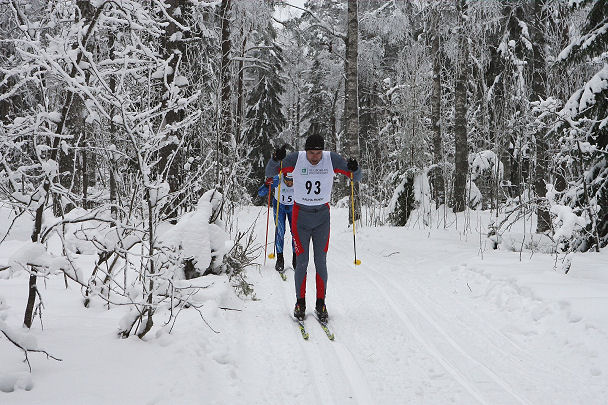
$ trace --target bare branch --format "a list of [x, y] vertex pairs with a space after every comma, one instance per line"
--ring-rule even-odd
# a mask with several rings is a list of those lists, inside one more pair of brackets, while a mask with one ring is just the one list
[[62, 361], [62, 360], [50, 354], [45, 350], [33, 349], [29, 349], [23, 346], [17, 342], [13, 339], [11, 337], [5, 330], [0, 330], [8, 340], [21, 350], [24, 352], [25, 358], [24, 360], [27, 364], [30, 372], [30, 374], [32, 370], [28, 355], [29, 352], [38, 353], [42, 353], [46, 355], [48, 360], [48, 357], [57, 361]]

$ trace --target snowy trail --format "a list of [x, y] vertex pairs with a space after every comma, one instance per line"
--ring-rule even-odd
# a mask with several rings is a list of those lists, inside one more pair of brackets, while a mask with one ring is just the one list
[[[474, 365], [478, 365], [499, 385], [521, 403], [558, 403], [570, 393], [578, 391], [578, 398], [572, 403], [596, 403], [602, 395], [591, 393], [581, 387], [597, 386], [599, 382], [583, 378], [580, 373], [567, 368], [557, 359], [544, 357], [537, 353], [533, 353], [501, 331], [497, 321], [503, 315], [496, 312], [492, 318], [484, 314], [479, 309], [465, 304], [471, 302], [460, 294], [454, 294], [446, 288], [449, 284], [436, 279], [437, 275], [421, 277], [421, 273], [416, 271], [416, 265], [400, 265], [402, 271], [404, 266], [408, 275], [408, 283], [393, 283], [388, 277], [397, 277], [398, 267], [388, 263], [385, 267], [388, 271], [380, 272], [377, 268], [371, 269], [367, 274], [377, 280], [383, 280], [383, 285], [387, 288], [392, 288], [421, 313], [456, 351], [462, 353]], [[537, 321], [533, 317], [532, 322], [523, 319], [521, 323], [539, 335], [546, 332], [536, 325]], [[457, 267], [446, 263], [445, 267], [453, 267], [446, 274], [452, 273]], [[501, 403], [500, 398], [493, 398], [491, 403]], [[460, 367], [466, 366], [466, 361], [458, 362]], [[561, 319], [566, 322], [564, 326], [568, 326], [568, 319]], [[424, 259], [416, 261], [421, 263]]]
[[[318, 349], [315, 345], [310, 345], [309, 342], [303, 340], [294, 320], [290, 314], [293, 299], [287, 298], [293, 296], [291, 287], [293, 284], [293, 272], [289, 272], [289, 274], [287, 282], [279, 281], [276, 282], [278, 288], [282, 290], [283, 304], [282, 306], [285, 311], [285, 319], [289, 318], [293, 332], [293, 339], [298, 342], [301, 351], [304, 355], [306, 359], [306, 376], [309, 381], [303, 386], [313, 386], [315, 393], [315, 403], [320, 403], [335, 404], [332, 389], [331, 381], [327, 378], [330, 375], [326, 365], [321, 356]], [[310, 335], [311, 322], [307, 322], [307, 330]]]
[[[311, 337], [308, 342], [302, 339], [291, 316], [289, 316], [294, 325], [294, 335], [306, 357], [309, 370], [311, 370], [309, 378], [315, 389], [316, 396], [315, 403], [332, 404], [341, 404], [346, 403], [363, 405], [373, 403], [372, 397], [369, 392], [364, 378], [361, 374], [360, 369], [351, 355], [341, 342], [329, 341], [320, 326], [311, 313], [312, 309], [307, 307], [306, 329]], [[290, 314], [293, 309], [294, 301], [293, 282], [293, 271], [291, 268], [288, 272], [288, 282], [279, 281], [277, 287], [282, 289], [286, 314]]]
[[[419, 311], [423, 311], [424, 315], [453, 347], [464, 355], [472, 362], [477, 364], [499, 385], [521, 403], [537, 403], [553, 395], [556, 401], [570, 390], [575, 390], [585, 383], [577, 374], [565, 368], [558, 362], [548, 362], [517, 344], [503, 333], [499, 332], [492, 324], [492, 320], [472, 311], [456, 299], [437, 299], [437, 295], [432, 297], [421, 292], [421, 287], [408, 290], [408, 298]], [[538, 395], [538, 386], [552, 387], [553, 394], [548, 392], [541, 396]], [[589, 396], [584, 401], [593, 401], [593, 397]], [[494, 403], [501, 403], [497, 398]]]
[[[590, 382], [556, 361], [531, 352], [501, 331], [501, 324], [462, 303], [462, 296], [451, 296], [450, 292], [434, 286], [436, 274], [428, 269], [448, 268], [476, 257], [474, 245], [462, 250], [463, 244], [441, 248], [444, 252], [434, 257], [437, 247], [427, 241], [411, 240], [412, 246], [391, 246], [390, 240], [372, 244], [364, 252], [364, 263], [356, 268], [349, 264], [352, 260], [350, 232], [333, 232], [328, 259], [330, 274], [328, 286], [328, 304], [337, 342], [349, 357], [338, 367], [329, 368], [331, 374], [343, 373], [351, 381], [351, 387], [362, 387], [357, 382], [366, 381], [359, 403], [395, 403], [395, 396], [439, 404], [447, 402], [490, 404], [557, 404], [571, 393], [580, 390], [572, 403], [602, 403], [597, 394], [579, 389]], [[371, 356], [381, 356], [380, 365], [366, 361]], [[389, 348], [388, 355], [377, 352], [377, 346]], [[339, 223], [332, 214], [332, 230], [340, 227]], [[400, 250], [408, 251], [407, 259], [394, 253]], [[314, 273], [314, 267], [309, 265], [309, 281]], [[315, 286], [308, 283], [309, 297]], [[309, 344], [322, 345], [312, 338]]]
[[[383, 276], [378, 276], [384, 280], [381, 287], [377, 277], [369, 277], [372, 283], [377, 286], [379, 290], [386, 290], [390, 289], [394, 291], [393, 295], [406, 302], [407, 311], [401, 311], [389, 294], [384, 294], [385, 298], [389, 301], [396, 314], [406, 325], [408, 329], [420, 342], [465, 389], [481, 404], [508, 404], [513, 403], [530, 404], [530, 402], [516, 394], [513, 389], [499, 376], [484, 364], [476, 360], [442, 327], [415, 301], [402, 288], [398, 288]], [[477, 387], [483, 386], [483, 391]]]
[[[356, 271], [366, 279], [365, 291], [376, 297], [372, 311], [378, 314], [383, 313], [392, 321], [384, 328], [370, 329], [376, 333], [381, 332], [376, 336], [369, 336], [382, 345], [391, 345], [391, 342], [384, 342], [387, 334], [395, 334], [408, 337], [409, 343], [403, 346], [407, 351], [400, 351], [396, 358], [404, 359], [419, 358], [423, 361], [416, 366], [423, 369], [433, 362], [432, 370], [441, 368], [451, 376], [452, 383], [460, 386], [467, 403], [491, 404], [493, 402], [485, 400], [482, 392], [471, 378], [455, 364], [459, 364], [458, 359], [450, 358], [437, 348], [433, 331], [429, 332], [423, 329], [420, 315], [412, 312], [411, 301], [400, 291], [391, 286], [391, 282], [381, 283], [379, 277], [373, 277], [368, 274], [370, 268], [364, 265], [358, 267]], [[403, 379], [411, 378], [407, 374], [407, 369], [399, 370], [404, 373]], [[435, 373], [434, 379], [442, 380], [444, 375]], [[374, 257], [368, 256], [368, 260], [375, 261]]]
[[[502, 251], [487, 252], [483, 261], [479, 256], [479, 237], [452, 231], [386, 227], [361, 229], [357, 235], [359, 266], [353, 266], [352, 231], [347, 226], [348, 210], [332, 208], [332, 224], [328, 260], [327, 302], [334, 342], [329, 340], [313, 316], [315, 289], [314, 264], [310, 261], [307, 280], [307, 341], [303, 339], [292, 316], [295, 299], [293, 269], [287, 270], [288, 281], [282, 281], [274, 269], [274, 260], [248, 271], [247, 280], [254, 288], [255, 298], [237, 299], [225, 276], [206, 276], [211, 288], [202, 292], [202, 314], [210, 326], [202, 323], [197, 311], [184, 311], [171, 334], [159, 329], [144, 343], [135, 339], [119, 340], [112, 333], [123, 314], [122, 308], [83, 310], [78, 289], [65, 290], [62, 278], [50, 279], [46, 291], [46, 331], [33, 330], [44, 345], [65, 359], [61, 364], [36, 359], [33, 376], [34, 390], [11, 393], [11, 404], [80, 404], [83, 397], [91, 405], [110, 403], [248, 405], [286, 404], [385, 405], [417, 404], [434, 405], [605, 405], [608, 397], [608, 335], [601, 309], [608, 300], [608, 279], [592, 279], [580, 271], [593, 261], [577, 268], [581, 278], [561, 278], [552, 271], [553, 257], [538, 255], [534, 261], [520, 262], [518, 254]], [[2, 283], [0, 292], [10, 304], [7, 321], [18, 325], [25, 298], [22, 292], [27, 280], [26, 274]], [[0, 346], [0, 357], [12, 360], [0, 363], [0, 384], [24, 367], [10, 346]], [[240, 217], [239, 229], [246, 229], [265, 208], [245, 207]], [[521, 285], [522, 275], [541, 286], [549, 282], [566, 289], [534, 289]], [[257, 241], [264, 241], [266, 222], [258, 221], [256, 228]], [[602, 269], [608, 258], [584, 256], [585, 260], [596, 260]], [[575, 311], [573, 297], [582, 297], [584, 306]], [[101, 382], [112, 389], [95, 390]], [[291, 263], [291, 253], [286, 251], [285, 262]], [[96, 312], [95, 322], [91, 322], [91, 310]], [[584, 312], [590, 302], [596, 306]]]

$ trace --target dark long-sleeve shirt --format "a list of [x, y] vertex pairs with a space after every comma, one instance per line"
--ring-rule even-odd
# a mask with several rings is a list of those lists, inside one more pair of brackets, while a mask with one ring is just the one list
[[[330, 152], [331, 161], [334, 173], [340, 173], [345, 175], [350, 178], [351, 172], [347, 167], [347, 161], [342, 156], [335, 152]], [[300, 153], [296, 151], [286, 155], [282, 162], [282, 173], [288, 173], [293, 171], [300, 155]], [[272, 177], [278, 174], [281, 169], [281, 162], [271, 158], [266, 166], [265, 173], [266, 177]], [[361, 177], [361, 168], [359, 167], [356, 171], [352, 172], [354, 182], [355, 181], [360, 181]]]

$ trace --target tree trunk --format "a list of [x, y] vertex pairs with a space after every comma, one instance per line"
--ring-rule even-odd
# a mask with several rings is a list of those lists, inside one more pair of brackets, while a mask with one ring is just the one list
[[[169, 6], [166, 11], [174, 20], [168, 20], [168, 25], [166, 31], [161, 40], [161, 47], [164, 51], [164, 58], [169, 61], [170, 72], [167, 76], [167, 86], [173, 86], [176, 78], [179, 74], [183, 62], [186, 55], [185, 42], [175, 35], [181, 30], [175, 21], [185, 26], [183, 16], [188, 14], [187, 6], [180, 0], [169, 0], [166, 2]], [[169, 185], [169, 189], [170, 193], [175, 193], [181, 188], [179, 174], [180, 160], [178, 148], [176, 142], [173, 142], [163, 147], [160, 152], [159, 173], [164, 174]], [[163, 126], [169, 126], [182, 120], [185, 112], [181, 110], [169, 109], [165, 114]], [[178, 199], [170, 200], [164, 210], [168, 218], [176, 218], [178, 213], [178, 208], [173, 201]], [[168, 108], [169, 89], [163, 89], [166, 95], [163, 98], [163, 109]], [[166, 136], [173, 138], [179, 139], [184, 135], [177, 131], [172, 131]], [[175, 12], [179, 8], [182, 13], [176, 15]]]
[[461, 22], [458, 32], [458, 65], [455, 89], [455, 113], [454, 122], [455, 144], [454, 201], [453, 212], [461, 212], [465, 210], [466, 206], [466, 182], [468, 170], [468, 145], [466, 119], [467, 105], [468, 53], [468, 47], [467, 38], [464, 25], [465, 24], [466, 4], [465, 0], [456, 0]]
[[439, 12], [434, 10], [433, 23], [433, 33], [431, 53], [433, 56], [433, 84], [431, 98], [431, 114], [433, 137], [433, 164], [440, 164], [442, 161], [442, 152], [441, 148], [442, 144], [440, 123], [441, 117], [441, 71], [440, 48], [439, 21]]
[[[433, 138], [433, 164], [441, 167], [443, 161], [442, 144], [441, 121], [441, 49], [439, 27], [440, 12], [434, 9], [432, 26], [433, 32], [432, 42], [433, 68], [433, 84], [431, 98], [431, 115]], [[433, 178], [433, 193], [437, 207], [445, 202], [445, 185], [443, 176], [439, 174], [439, 170], [436, 169]]]
[[[110, 149], [109, 154], [109, 176], [110, 174], [109, 183], [110, 201], [112, 205], [111, 210], [111, 216], [115, 221], [118, 217], [118, 210], [117, 206], [118, 202], [117, 193], [117, 184], [116, 180], [117, 164], [114, 151]], [[111, 60], [115, 60], [115, 48], [114, 46], [116, 37], [114, 32], [110, 30], [108, 33], [108, 40], [109, 56]], [[117, 146], [116, 124], [113, 119], [109, 119], [110, 131], [110, 138], [112, 145]], [[116, 92], [116, 77], [111, 74], [109, 81], [110, 90], [114, 95]], [[116, 110], [113, 104], [110, 109], [110, 113], [111, 117], [114, 117]]]
[[220, 169], [223, 165], [224, 156], [222, 143], [229, 141], [232, 131], [231, 99], [230, 72], [230, 57], [231, 47], [229, 14], [231, 5], [231, 0], [222, 0], [220, 8], [221, 28], [221, 57], [220, 80], [220, 106], [219, 129], [216, 142], [216, 184], [220, 184], [222, 180], [220, 177]]
[[[347, 23], [346, 55], [345, 66], [345, 104], [344, 108], [345, 124], [345, 144], [343, 150], [348, 158], [360, 159], [359, 136], [358, 85], [358, 19], [357, 0], [348, 0]], [[360, 207], [359, 188], [357, 183], [355, 187], [355, 219], [351, 218], [351, 222], [360, 217]]]
[[[86, 158], [87, 130], [84, 115], [85, 108], [83, 99], [78, 94], [74, 94], [71, 98], [68, 108], [64, 128], [73, 138], [64, 140], [71, 147], [66, 150], [58, 150], [59, 166], [59, 174], [58, 181], [64, 188], [76, 194], [82, 194], [82, 207], [87, 208], [86, 186], [83, 182], [88, 178], [88, 173], [83, 172], [86, 168]], [[93, 5], [88, 0], [77, 0], [74, 24], [82, 22], [83, 28], [92, 19], [95, 12]], [[54, 199], [54, 214], [59, 217], [72, 208], [71, 204], [64, 207], [60, 199]], [[85, 68], [84, 73], [84, 82], [88, 83], [91, 74]], [[87, 51], [93, 53], [91, 43], [82, 42]], [[72, 44], [72, 49], [77, 49], [79, 43]]]
[[299, 150], [299, 142], [301, 134], [301, 110], [300, 93], [298, 88], [297, 100], [296, 105], [296, 147], [295, 145], [296, 150]]
[[[93, 10], [88, 2], [82, 1], [78, 1], [78, 5], [82, 6], [81, 13], [82, 18], [89, 20], [82, 25], [88, 29], [82, 39], [82, 43], [86, 45], [96, 26], [97, 22], [105, 4], [100, 5], [93, 15]], [[61, 135], [68, 119], [69, 111], [75, 94], [73, 91], [69, 91], [63, 104], [61, 119], [57, 126], [55, 133]], [[81, 63], [83, 57], [82, 52], [78, 51], [76, 60], [70, 72], [70, 78], [75, 78], [78, 71], [77, 66]], [[53, 142], [52, 159], [57, 160], [57, 149], [60, 144], [60, 137], [55, 137]], [[74, 44], [73, 48], [78, 50], [78, 44]]]
[[332, 105], [330, 118], [330, 126], [329, 130], [330, 136], [329, 142], [325, 142], [327, 143], [326, 149], [336, 148], [338, 139], [337, 128], [338, 117], [337, 104], [340, 92], [340, 85], [336, 89], [332, 98]]
[[358, 99], [358, 68], [357, 64], [358, 56], [358, 25], [357, 4], [357, 0], [348, 0], [348, 15], [346, 49], [345, 72], [345, 104], [344, 108], [346, 141], [345, 150], [347, 157], [359, 158], [359, 132]]
[[[148, 260], [148, 274], [146, 275], [148, 278], [147, 304], [143, 309], [141, 316], [141, 320], [146, 320], [145, 325], [137, 331], [137, 336], [141, 339], [150, 331], [153, 326], [153, 316], [155, 311], [154, 306], [154, 291], [155, 263], [154, 259], [155, 243], [155, 219], [153, 213], [155, 209], [154, 206], [147, 192], [147, 201], [148, 211], [150, 214], [148, 218], [148, 232], [149, 236], [148, 245], [148, 253], [151, 259]], [[144, 278], [143, 282], [144, 286], [146, 281]]]
[[90, 208], [89, 207], [88, 196], [89, 174], [88, 156], [87, 151], [88, 143], [84, 143], [83, 148], [81, 154], [82, 161], [81, 165], [82, 177], [82, 194], [83, 198], [82, 207], [86, 209]]
[[[546, 99], [546, 83], [547, 79], [546, 62], [543, 53], [545, 42], [543, 30], [543, 8], [545, 4], [545, 0], [538, 0], [534, 2], [533, 20], [530, 26], [530, 32], [533, 49], [533, 56], [531, 65], [532, 71], [532, 93], [529, 101], [540, 101]], [[546, 199], [547, 188], [546, 185], [546, 180], [548, 169], [548, 160], [547, 151], [548, 147], [547, 132], [544, 127], [540, 127], [535, 134], [536, 158], [536, 169], [534, 173], [534, 188], [538, 199], [537, 212], [537, 225], [536, 232], [539, 233], [547, 231], [551, 229], [551, 219], [549, 209], [549, 205]]]
[[242, 126], [243, 122], [243, 118], [245, 114], [244, 109], [244, 100], [245, 96], [244, 89], [244, 62], [242, 58], [246, 57], [245, 56], [245, 51], [246, 47], [247, 39], [242, 28], [241, 29], [242, 43], [240, 53], [241, 59], [238, 63], [237, 84], [237, 96], [236, 119], [236, 141], [237, 145], [241, 142]]
[[[33, 269], [33, 273], [30, 277], [29, 282], [29, 290], [24, 319], [24, 325], [30, 329], [33, 318], [33, 313], [37, 291], [35, 269]], [[82, 17], [87, 19], [83, 26], [87, 27], [86, 33], [82, 39], [82, 43], [86, 44], [94, 31], [97, 22], [104, 6], [103, 4], [98, 7], [93, 14], [93, 9], [84, 4], [82, 11], [88, 10], [91, 14], [81, 12]], [[74, 95], [73, 91], [68, 91], [62, 110], [61, 119], [55, 130], [55, 134], [61, 135], [65, 126]], [[37, 242], [42, 228], [42, 223], [43, 219], [42, 214], [47, 203], [42, 201], [36, 211], [35, 224], [31, 239], [33, 242]], [[56, 136], [53, 140], [50, 159], [57, 162], [58, 153], [58, 149], [60, 145], [60, 136]], [[44, 182], [42, 187], [44, 191], [43, 198], [47, 201], [53, 179], [47, 178]], [[70, 78], [76, 77], [77, 71], [76, 67], [82, 60], [82, 52], [78, 51], [76, 61], [70, 72]], [[74, 49], [78, 49], [78, 45], [74, 43]], [[81, 0], [77, 5], [81, 5]]]
[[[31, 328], [37, 292], [37, 283], [36, 268], [32, 268], [28, 284], [28, 299], [24, 316], [24, 326]], [[33, 231], [31, 237], [32, 242], [38, 242], [40, 233], [42, 228], [43, 214], [48, 199], [48, 195], [50, 188], [50, 182], [46, 179], [41, 187], [42, 193], [41, 197], [42, 201], [39, 200], [39, 205], [36, 211]]]

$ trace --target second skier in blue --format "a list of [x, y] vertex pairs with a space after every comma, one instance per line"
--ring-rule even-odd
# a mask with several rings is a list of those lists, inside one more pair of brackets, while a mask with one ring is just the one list
[[[258, 190], [258, 195], [262, 197], [268, 194], [269, 184], [273, 195], [272, 203], [273, 209], [273, 217], [275, 221], [276, 230], [275, 239], [275, 246], [277, 254], [277, 259], [275, 269], [280, 272], [284, 272], [284, 238], [286, 227], [286, 218], [289, 224], [291, 233], [293, 234], [292, 225], [292, 212], [294, 201], [294, 194], [292, 173], [287, 173], [281, 176], [282, 180], [279, 198], [279, 191], [278, 187], [280, 179], [278, 175], [267, 178], [265, 183]], [[296, 267], [296, 259], [295, 246], [292, 238], [292, 265], [295, 270]], [[278, 217], [277, 223], [277, 199], [280, 199]]]

